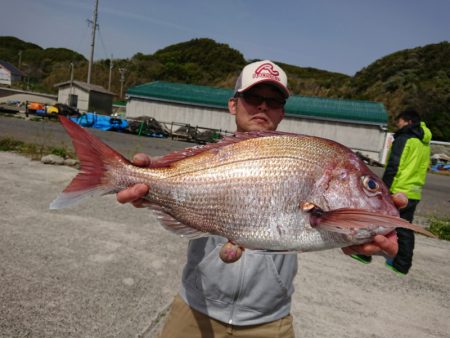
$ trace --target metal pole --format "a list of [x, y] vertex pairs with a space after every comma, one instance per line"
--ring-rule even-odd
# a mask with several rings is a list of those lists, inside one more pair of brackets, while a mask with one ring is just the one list
[[113, 55], [111, 55], [110, 64], [109, 73], [108, 90], [109, 92], [111, 89], [111, 81], [112, 77], [113, 61]]
[[127, 68], [119, 68], [120, 78], [120, 84], [121, 82], [120, 91], [120, 99], [122, 99], [123, 95], [123, 86], [124, 80], [126, 69]]
[[94, 56], [95, 42], [95, 37], [97, 26], [98, 6], [98, 0], [96, 0], [96, 4], [93, 17], [93, 21], [92, 23], [93, 25], [92, 34], [91, 51], [88, 69], [87, 81], [87, 85], [91, 83], [91, 75], [93, 60]]
[[70, 84], [70, 94], [73, 94], [73, 87], [74, 71], [74, 65], [72, 61], [70, 64], [71, 69]]
[[18, 63], [18, 68], [20, 71], [21, 65], [22, 55], [22, 51], [21, 49], [18, 53], [19, 58]]

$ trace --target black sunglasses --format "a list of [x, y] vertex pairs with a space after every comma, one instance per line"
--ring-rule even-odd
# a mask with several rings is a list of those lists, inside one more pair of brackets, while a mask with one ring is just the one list
[[249, 104], [254, 106], [258, 106], [265, 102], [269, 108], [275, 109], [279, 109], [285, 106], [286, 100], [278, 98], [270, 97], [266, 97], [251, 93], [243, 92], [245, 93], [238, 93], [237, 92], [236, 97], [241, 97]]

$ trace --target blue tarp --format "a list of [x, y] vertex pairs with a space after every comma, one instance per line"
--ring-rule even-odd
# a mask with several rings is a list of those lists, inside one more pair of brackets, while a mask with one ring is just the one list
[[434, 172], [450, 172], [450, 164], [440, 163], [438, 163], [431, 167], [431, 170]]
[[84, 114], [79, 117], [71, 117], [71, 120], [80, 125], [84, 127], [88, 127], [103, 130], [113, 130], [120, 131], [125, 129], [128, 125], [127, 120], [123, 119], [115, 118], [110, 116], [97, 114], [87, 112], [89, 113]]

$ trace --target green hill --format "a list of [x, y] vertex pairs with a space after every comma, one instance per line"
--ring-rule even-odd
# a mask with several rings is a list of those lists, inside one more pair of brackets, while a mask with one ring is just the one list
[[[118, 68], [126, 68], [124, 88], [151, 81], [158, 80], [224, 87], [233, 87], [240, 70], [249, 61], [238, 51], [225, 44], [218, 43], [211, 39], [201, 38], [172, 45], [157, 51], [152, 55], [145, 55], [139, 52], [129, 59], [113, 60], [114, 69], [112, 83], [112, 91], [117, 93], [119, 88], [118, 73]], [[36, 45], [28, 43], [12, 37], [0, 37], [0, 59], [10, 62], [17, 65], [19, 51], [22, 50], [22, 63], [21, 68], [28, 76], [33, 87], [48, 91], [55, 91], [53, 84], [69, 79], [71, 61], [75, 66], [75, 79], [85, 81], [87, 72], [88, 61], [81, 55], [66, 49], [42, 48]], [[288, 71], [291, 90], [295, 93], [302, 93], [306, 95], [326, 95], [331, 93], [336, 94], [335, 90], [341, 82], [351, 78], [345, 75], [312, 68], [305, 68], [279, 63]], [[100, 60], [94, 63], [92, 78], [95, 83], [107, 87], [109, 76], [110, 60]]]
[[[45, 49], [35, 44], [23, 41], [14, 37], [7, 36], [5, 37], [0, 37], [0, 60], [7, 61], [17, 66], [26, 74], [27, 74], [34, 84], [39, 86], [38, 83], [42, 81], [54, 71], [62, 63], [67, 65], [71, 62], [86, 62], [86, 59], [81, 54], [65, 48], [49, 48]], [[52, 89], [44, 87], [47, 91], [51, 91]]]
[[408, 107], [413, 107], [419, 111], [430, 126], [433, 134], [433, 139], [450, 140], [450, 43], [442, 42], [412, 49], [403, 50], [389, 55], [380, 59], [358, 72], [351, 80], [350, 89], [347, 93], [347, 97], [380, 101], [385, 104], [392, 117], [402, 110]]
[[[450, 42], [442, 42], [417, 48], [404, 50], [385, 56], [364, 68], [352, 77], [342, 74], [318, 69], [302, 67], [276, 62], [285, 69], [289, 77], [289, 85], [292, 92], [300, 95], [359, 99], [383, 102], [391, 116], [390, 126], [392, 129], [392, 117], [404, 108], [413, 107], [419, 111], [433, 132], [433, 139], [450, 141]], [[199, 38], [169, 46], [149, 55], [138, 53], [128, 59], [114, 59], [111, 83], [111, 91], [119, 94], [121, 86], [119, 68], [126, 68], [123, 86], [124, 90], [131, 86], [157, 80], [232, 88], [241, 68], [248, 62], [240, 52], [224, 44], [205, 38]], [[74, 79], [86, 82], [88, 61], [80, 54], [64, 48], [50, 48], [44, 49], [37, 45], [23, 41], [14, 37], [0, 37], [0, 59], [18, 65], [18, 55], [21, 50], [21, 63], [20, 68], [28, 77], [20, 86], [42, 91], [55, 92], [54, 84], [70, 79], [71, 62], [74, 66]], [[93, 82], [108, 89], [110, 65], [110, 60], [100, 60], [95, 62], [92, 75]]]

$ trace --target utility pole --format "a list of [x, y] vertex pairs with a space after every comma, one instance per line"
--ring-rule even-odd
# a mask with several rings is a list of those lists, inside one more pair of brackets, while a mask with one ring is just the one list
[[70, 94], [73, 94], [73, 87], [74, 71], [74, 65], [72, 61], [70, 64], [71, 71], [70, 80]]
[[19, 50], [18, 54], [19, 58], [18, 63], [18, 68], [20, 71], [21, 66], [22, 54], [22, 50]]
[[68, 97], [67, 104], [72, 107], [74, 104], [72, 100], [73, 100], [73, 89], [74, 71], [74, 64], [72, 61], [70, 64], [70, 71], [71, 69], [70, 78], [70, 89]]
[[122, 99], [123, 95], [123, 85], [125, 78], [126, 68], [119, 68], [120, 78], [120, 84], [121, 82], [120, 90], [120, 99]]
[[92, 34], [91, 51], [88, 69], [87, 81], [87, 85], [91, 83], [91, 75], [93, 60], [94, 56], [95, 42], [95, 38], [96, 32], [98, 25], [97, 26], [98, 6], [98, 0], [96, 0], [95, 10], [94, 11], [93, 20], [88, 20], [88, 23], [91, 23], [93, 27], [92, 30]]
[[109, 71], [109, 76], [108, 87], [108, 91], [111, 91], [111, 83], [112, 77], [113, 61], [113, 55], [111, 54], [110, 64]]

